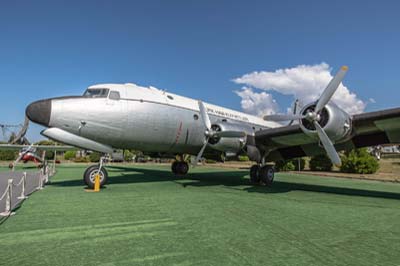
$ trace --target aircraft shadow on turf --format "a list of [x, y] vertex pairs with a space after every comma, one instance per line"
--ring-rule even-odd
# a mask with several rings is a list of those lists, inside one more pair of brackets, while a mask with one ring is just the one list
[[[119, 172], [121, 175], [112, 176], [108, 185], [134, 183], [159, 182], [166, 182], [164, 181], [174, 182], [183, 188], [192, 187], [199, 187], [222, 186], [228, 189], [232, 189], [242, 191], [246, 191], [250, 193], [262, 193], [266, 194], [277, 193], [287, 193], [293, 191], [302, 191], [352, 196], [358, 196], [378, 198], [396, 199], [400, 199], [400, 193], [372, 190], [341, 187], [317, 185], [282, 181], [277, 180], [273, 187], [255, 186], [251, 184], [248, 178], [246, 178], [247, 172], [243, 171], [214, 171], [197, 173], [195, 172], [185, 176], [172, 176], [169, 172], [162, 169], [133, 168], [117, 166], [108, 166], [109, 172]], [[54, 181], [50, 185], [63, 186], [82, 186], [82, 180], [65, 180], [61, 181]]]

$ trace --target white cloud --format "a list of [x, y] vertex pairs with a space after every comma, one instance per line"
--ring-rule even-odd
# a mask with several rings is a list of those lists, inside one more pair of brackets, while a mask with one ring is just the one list
[[240, 91], [235, 91], [236, 94], [242, 98], [241, 103], [242, 108], [245, 112], [259, 116], [264, 115], [273, 114], [278, 111], [278, 105], [273, 98], [271, 94], [265, 92], [255, 93], [252, 89], [247, 87], [243, 87]]
[[372, 103], [376, 103], [376, 100], [373, 98], [369, 98], [369, 102]]
[[[236, 92], [242, 99], [242, 107], [245, 111], [251, 109], [243, 96], [247, 97], [248, 91], [252, 92], [252, 97], [256, 98], [257, 94], [269, 95], [270, 101], [274, 101], [269, 93], [261, 92], [255, 92], [248, 87], [255, 88], [267, 91], [274, 91], [286, 95], [290, 95], [298, 99], [305, 104], [315, 101], [319, 96], [333, 77], [330, 72], [331, 70], [328, 64], [323, 63], [314, 65], [300, 65], [292, 68], [280, 69], [273, 72], [264, 71], [258, 72], [253, 72], [242, 76], [233, 80], [236, 84], [242, 84], [246, 86], [242, 91]], [[352, 114], [363, 112], [367, 104], [359, 99], [356, 94], [351, 92], [348, 88], [341, 83], [338, 89], [332, 99], [337, 105], [349, 113]], [[259, 103], [259, 105], [254, 107], [252, 113], [259, 113], [264, 109], [268, 109], [267, 105]], [[275, 105], [271, 110], [277, 110], [279, 106]]]

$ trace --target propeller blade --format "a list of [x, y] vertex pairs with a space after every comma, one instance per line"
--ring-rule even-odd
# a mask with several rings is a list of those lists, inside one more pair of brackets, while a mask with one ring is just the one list
[[208, 143], [209, 138], [206, 138], [206, 140], [203, 146], [197, 155], [195, 161], [194, 160], [193, 166], [197, 165], [197, 164], [201, 158], [206, 147]]
[[328, 156], [334, 165], [339, 166], [341, 165], [341, 160], [335, 148], [327, 135], [323, 129], [316, 120], [315, 122], [313, 123], [316, 129], [320, 140], [326, 151]]
[[276, 115], [267, 115], [263, 117], [264, 120], [269, 121], [279, 122], [282, 121], [296, 120], [305, 118], [305, 116], [300, 114], [278, 114]]
[[246, 134], [245, 132], [235, 131], [216, 131], [218, 132], [213, 132], [213, 136], [223, 137], [230, 138], [242, 138], [246, 136]]
[[211, 122], [207, 113], [206, 108], [203, 103], [203, 102], [199, 100], [198, 102], [200, 113], [201, 116], [205, 126], [208, 129], [206, 130], [210, 130], [211, 128]]
[[335, 92], [342, 81], [348, 69], [348, 67], [346, 66], [342, 66], [341, 68], [329, 83], [321, 95], [317, 103], [315, 111], [317, 113], [319, 113], [329, 101]]

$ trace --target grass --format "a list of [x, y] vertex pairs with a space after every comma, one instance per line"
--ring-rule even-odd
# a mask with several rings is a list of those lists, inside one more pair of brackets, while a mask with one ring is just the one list
[[44, 190], [34, 193], [13, 216], [0, 226], [0, 265], [105, 265], [325, 265], [400, 265], [400, 184], [295, 175], [278, 174], [273, 188], [250, 186], [246, 170], [225, 170], [197, 167], [186, 178], [177, 178], [171, 175], [168, 167], [159, 166], [109, 167], [110, 184], [99, 193], [85, 193], [81, 178], [84, 166], [59, 166], [59, 172]]

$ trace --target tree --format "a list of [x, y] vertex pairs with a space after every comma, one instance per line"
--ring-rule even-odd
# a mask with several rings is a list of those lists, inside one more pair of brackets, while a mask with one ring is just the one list
[[0, 153], [0, 161], [11, 161], [16, 159], [17, 153], [17, 152], [10, 150], [1, 150]]
[[124, 161], [129, 162], [131, 162], [133, 159], [134, 154], [130, 151], [128, 150], [124, 150]]
[[367, 174], [371, 174], [376, 172], [379, 168], [379, 164], [376, 158], [369, 153], [365, 147], [360, 149], [354, 149], [349, 152], [345, 153], [345, 154], [342, 158], [342, 165], [340, 169], [343, 172], [350, 173]]
[[89, 156], [90, 163], [91, 162], [99, 162], [101, 157], [101, 154], [97, 152], [92, 152]]
[[47, 151], [46, 151], [45, 155], [45, 159], [48, 160], [53, 160], [54, 158], [54, 152], [49, 150]]
[[312, 157], [309, 163], [309, 166], [312, 171], [331, 171], [333, 165], [331, 161], [327, 156], [326, 154], [321, 154]]
[[54, 141], [50, 140], [42, 140], [37, 142], [36, 141], [35, 145], [41, 145], [48, 146], [57, 145], [59, 144]]
[[70, 160], [75, 158], [76, 156], [76, 151], [66, 151], [64, 155], [64, 159], [66, 160]]

